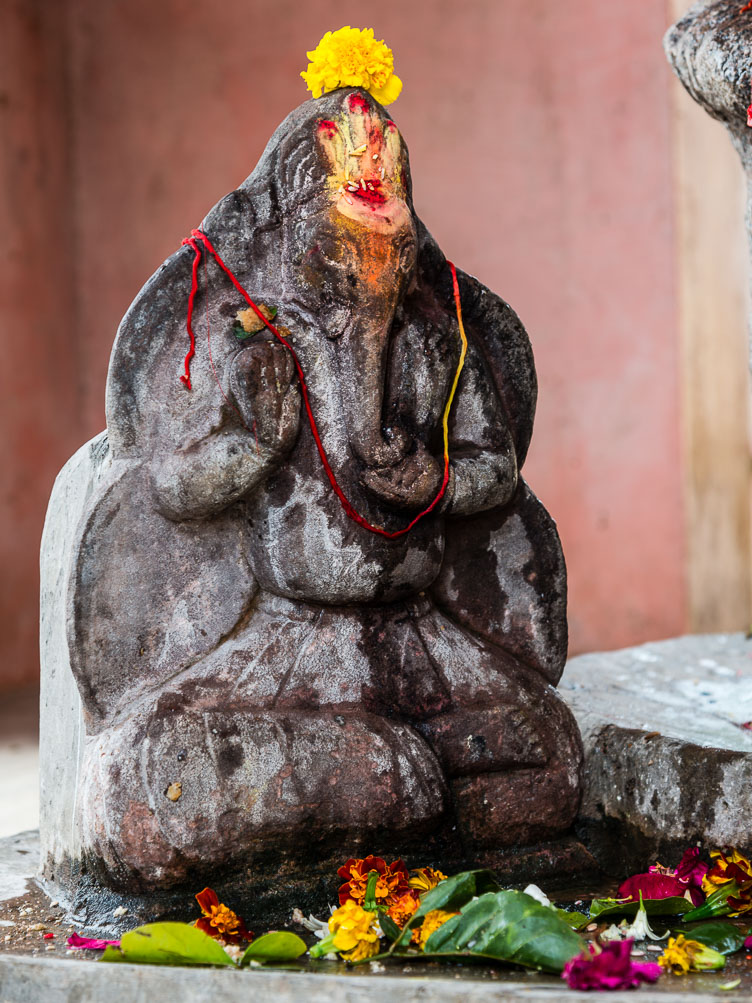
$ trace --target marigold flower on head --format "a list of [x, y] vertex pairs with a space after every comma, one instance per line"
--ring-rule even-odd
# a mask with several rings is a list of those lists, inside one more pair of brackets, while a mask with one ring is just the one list
[[592, 944], [589, 945], [589, 953], [579, 955], [568, 962], [563, 969], [562, 977], [573, 990], [613, 990], [635, 988], [642, 982], [656, 982], [660, 976], [662, 969], [655, 963], [636, 963], [631, 960], [632, 939], [621, 941], [612, 941], [604, 945], [600, 950]]
[[376, 926], [376, 914], [365, 910], [349, 898], [342, 906], [333, 913], [329, 921], [329, 928], [333, 938], [333, 946], [347, 961], [359, 961], [379, 953], [379, 936]]
[[402, 81], [393, 73], [393, 52], [385, 43], [374, 39], [373, 29], [359, 29], [346, 26], [334, 32], [327, 32], [314, 50], [306, 53], [310, 62], [307, 69], [300, 74], [314, 98], [342, 87], [356, 87], [364, 89], [383, 105], [388, 105], [398, 97], [402, 88]]
[[426, 944], [431, 935], [452, 917], [460, 914], [459, 913], [440, 910], [434, 910], [427, 913], [423, 920], [422, 924], [415, 932], [412, 939], [420, 946], [421, 950], [425, 950]]
[[376, 871], [379, 875], [375, 890], [375, 899], [378, 906], [388, 907], [402, 895], [409, 890], [407, 870], [403, 861], [399, 859], [388, 865], [381, 857], [369, 856], [362, 859], [350, 858], [336, 873], [346, 882], [339, 888], [339, 901], [342, 905], [350, 898], [359, 905], [363, 905], [368, 881], [368, 876], [371, 871]]
[[725, 960], [724, 956], [708, 946], [697, 941], [691, 940], [680, 934], [677, 938], [670, 938], [664, 951], [658, 960], [659, 965], [677, 975], [683, 975], [690, 971], [714, 970], [723, 967]]
[[429, 867], [414, 869], [408, 883], [411, 889], [415, 889], [421, 894], [431, 890], [438, 885], [441, 881], [446, 880], [446, 875], [439, 871]]
[[420, 900], [417, 892], [412, 889], [402, 895], [389, 906], [387, 913], [394, 923], [401, 928], [410, 920], [420, 904]]
[[237, 944], [243, 942], [250, 942], [253, 938], [253, 933], [248, 931], [242, 918], [219, 901], [215, 892], [208, 887], [195, 896], [204, 916], [195, 921], [195, 926], [215, 939], [223, 941], [228, 944]]
[[735, 880], [739, 889], [738, 894], [729, 896], [728, 903], [732, 915], [738, 915], [752, 910], [752, 863], [735, 849], [730, 849], [725, 852], [713, 851], [710, 855], [716, 863], [705, 875], [702, 881], [702, 889], [708, 896], [719, 889], [718, 888]]

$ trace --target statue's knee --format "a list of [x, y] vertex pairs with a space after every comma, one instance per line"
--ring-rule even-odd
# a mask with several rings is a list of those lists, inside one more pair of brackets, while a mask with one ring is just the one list
[[[302, 833], [309, 844], [349, 837], [382, 826], [396, 831], [431, 825], [448, 810], [449, 794], [440, 765], [424, 740], [411, 727], [369, 714], [279, 713], [240, 708], [193, 709], [176, 714], [173, 719], [132, 720], [101, 735], [88, 749], [80, 798], [85, 846], [113, 876], [124, 867], [146, 885], [168, 885], [180, 880], [205, 859], [209, 847], [215, 864], [233, 861], [241, 851], [248, 860], [256, 853], [300, 846]], [[122, 757], [122, 748], [136, 748], [134, 756]]]

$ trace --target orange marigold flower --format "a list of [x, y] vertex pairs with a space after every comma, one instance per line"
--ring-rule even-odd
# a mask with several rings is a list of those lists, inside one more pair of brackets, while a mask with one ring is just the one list
[[388, 916], [394, 921], [397, 926], [403, 928], [413, 915], [419, 906], [420, 900], [417, 892], [411, 889], [395, 900], [389, 907], [387, 911]]
[[350, 898], [359, 905], [363, 905], [370, 871], [376, 871], [379, 876], [376, 884], [375, 897], [377, 905], [388, 907], [409, 889], [407, 868], [401, 858], [388, 865], [382, 858], [370, 855], [362, 859], [351, 858], [336, 872], [346, 882], [339, 888], [339, 901], [342, 906]]
[[425, 950], [426, 944], [431, 935], [452, 917], [460, 914], [459, 913], [440, 910], [434, 910], [427, 913], [420, 928], [416, 932], [418, 936], [413, 938], [419, 945], [421, 950]]
[[242, 942], [250, 942], [253, 938], [253, 933], [247, 930], [243, 919], [225, 905], [220, 903], [218, 897], [214, 891], [207, 887], [195, 897], [203, 913], [202, 917], [195, 921], [195, 926], [213, 938], [229, 944], [238, 944]]
[[431, 890], [435, 887], [442, 881], [446, 880], [446, 875], [441, 872], [430, 867], [420, 868], [413, 871], [408, 883], [411, 889], [415, 889], [421, 894]]

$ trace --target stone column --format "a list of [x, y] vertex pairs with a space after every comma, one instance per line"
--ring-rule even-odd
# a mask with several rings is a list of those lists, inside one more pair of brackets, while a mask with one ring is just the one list
[[752, 99], [752, 9], [745, 10], [745, 0], [717, 0], [709, 3], [704, 0], [691, 8], [666, 34], [664, 44], [669, 61], [685, 89], [710, 115], [724, 123], [734, 146], [740, 157], [747, 177], [747, 199], [746, 226], [752, 254], [752, 130], [747, 124], [747, 110]]

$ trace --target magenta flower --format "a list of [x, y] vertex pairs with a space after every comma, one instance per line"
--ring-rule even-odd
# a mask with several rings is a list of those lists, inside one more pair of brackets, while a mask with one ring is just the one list
[[643, 982], [656, 982], [661, 973], [661, 967], [654, 963], [634, 963], [630, 958], [633, 940], [607, 942], [598, 953], [593, 944], [589, 945], [589, 955], [584, 954], [574, 958], [565, 965], [562, 975], [570, 988], [577, 990], [613, 990], [635, 988]]
[[120, 947], [120, 940], [106, 940], [82, 936], [74, 932], [67, 940], [67, 944], [68, 948], [76, 950], [103, 950], [109, 945]]
[[[661, 873], [647, 873], [634, 875], [626, 880], [619, 888], [616, 894], [617, 899], [629, 899], [638, 900], [641, 892], [643, 899], [663, 899], [673, 897], [684, 897], [685, 893], [689, 890], [694, 902], [697, 889], [690, 888], [688, 882], [683, 882], [675, 876]], [[698, 901], [703, 902], [702, 895]]]
[[749, 949], [752, 948], [752, 935], [746, 938], [743, 945], [745, 949]]
[[699, 848], [693, 847], [685, 851], [677, 869], [673, 870], [657, 865], [650, 868], [648, 873], [635, 875], [626, 880], [618, 889], [616, 898], [639, 900], [640, 891], [644, 899], [661, 899], [673, 897], [684, 897], [689, 890], [694, 906], [700, 905], [706, 899], [701, 890], [703, 878], [710, 867], [699, 858]]
[[709, 869], [709, 865], [700, 859], [700, 852], [698, 847], [692, 847], [685, 851], [677, 868], [676, 872], [676, 876], [679, 880], [687, 882], [690, 888], [702, 889], [703, 880]]

